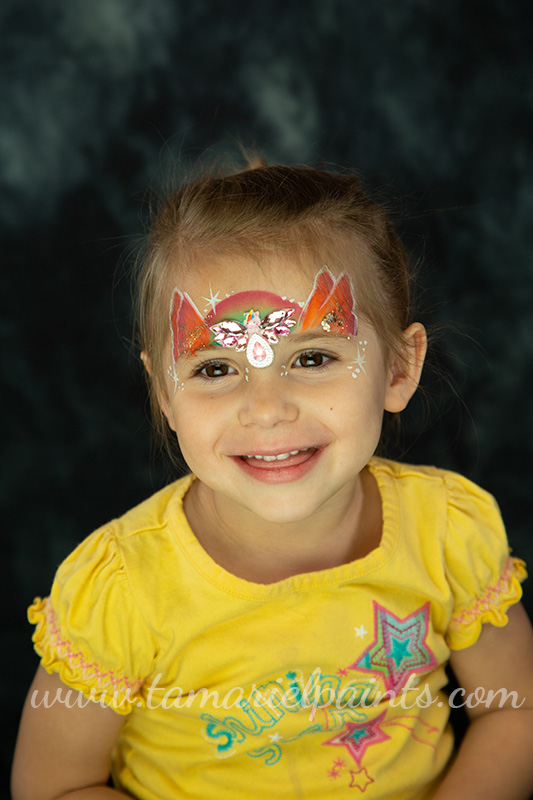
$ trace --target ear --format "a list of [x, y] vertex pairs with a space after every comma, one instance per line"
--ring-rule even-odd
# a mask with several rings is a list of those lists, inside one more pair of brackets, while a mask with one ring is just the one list
[[427, 338], [424, 326], [420, 323], [413, 323], [402, 334], [403, 340], [404, 358], [395, 360], [390, 366], [389, 381], [385, 401], [385, 410], [394, 413], [404, 410], [419, 384], [427, 348]]
[[140, 357], [144, 367], [146, 370], [150, 378], [152, 377], [152, 368], [150, 360], [148, 355], [145, 350], [141, 351]]
[[[150, 390], [153, 399], [154, 396], [171, 429], [175, 431], [175, 427], [172, 416], [171, 408], [166, 388], [160, 389], [153, 377], [153, 372], [151, 362], [148, 354], [143, 350], [140, 355], [141, 360], [148, 375]], [[154, 404], [151, 408], [155, 408]]]

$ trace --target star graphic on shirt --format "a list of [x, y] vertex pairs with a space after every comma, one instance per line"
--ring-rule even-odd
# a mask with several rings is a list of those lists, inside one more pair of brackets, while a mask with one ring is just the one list
[[354, 627], [354, 629], [356, 633], [356, 637], [359, 638], [364, 638], [368, 633], [368, 632], [363, 624], [359, 627]]
[[374, 640], [357, 661], [351, 665], [350, 669], [381, 673], [387, 690], [398, 691], [406, 684], [410, 674], [424, 672], [437, 666], [436, 658], [426, 642], [429, 618], [429, 602], [404, 618], [399, 617], [373, 601], [374, 609]]
[[367, 771], [364, 767], [356, 771], [350, 770], [351, 780], [348, 788], [358, 788], [361, 792], [365, 792], [368, 785], [374, 782], [374, 779], [369, 776]]
[[283, 736], [276, 732], [275, 734], [270, 734], [269, 737], [270, 741], [274, 743], [276, 743], [283, 739]]
[[342, 677], [344, 677], [348, 675], [348, 670], [345, 668], [339, 668], [341, 669], [337, 670], [337, 674]]
[[339, 777], [340, 777], [340, 771], [334, 768], [332, 768], [332, 769], [328, 771], [327, 775], [332, 778], [335, 779]]
[[332, 738], [322, 743], [323, 745], [342, 746], [347, 748], [350, 754], [359, 766], [367, 748], [371, 745], [390, 739], [390, 737], [382, 730], [380, 726], [385, 716], [386, 710], [381, 715], [371, 720], [367, 720], [362, 723], [347, 722], [341, 732]]
[[[214, 311], [216, 306], [220, 302], [219, 291], [213, 296], [211, 285], [209, 282], [210, 297], [203, 297], [202, 299], [206, 300], [211, 306], [211, 310]], [[208, 309], [203, 309], [206, 310]]]

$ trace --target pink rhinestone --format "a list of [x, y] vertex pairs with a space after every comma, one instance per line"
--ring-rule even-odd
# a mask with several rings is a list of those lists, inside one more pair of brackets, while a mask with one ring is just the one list
[[265, 360], [267, 356], [267, 352], [265, 347], [261, 342], [256, 340], [253, 345], [252, 350], [252, 354], [254, 361], [261, 362]]

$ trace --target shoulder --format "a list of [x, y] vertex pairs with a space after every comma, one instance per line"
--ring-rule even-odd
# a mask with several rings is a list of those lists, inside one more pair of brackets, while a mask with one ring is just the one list
[[492, 514], [499, 514], [498, 506], [493, 496], [481, 487], [459, 473], [429, 465], [414, 465], [381, 458], [374, 458], [369, 465], [379, 481], [379, 475], [385, 475], [393, 480], [400, 499], [406, 502], [418, 501], [424, 507], [437, 502], [440, 510], [444, 504], [448, 509], [459, 511], [463, 509], [475, 515]]
[[160, 548], [174, 507], [181, 508], [181, 501], [192, 480], [189, 476], [166, 487], [119, 518], [103, 526], [86, 538], [58, 567], [49, 598], [36, 598], [28, 613], [30, 621], [37, 626], [33, 639], [46, 671], [57, 671], [66, 684], [87, 694], [96, 693], [97, 699], [110, 688], [125, 699], [120, 713], [131, 711], [131, 698], [126, 697], [127, 692], [136, 692], [152, 666], [159, 634], [158, 613], [159, 585], [169, 583], [161, 580], [163, 570], [173, 568], [169, 555], [173, 548]]
[[106, 528], [112, 528], [117, 542], [124, 542], [129, 538], [138, 534], [149, 531], [154, 531], [165, 528], [174, 516], [181, 511], [183, 499], [193, 480], [193, 476], [189, 474], [184, 477], [169, 484], [146, 499], [109, 524]]
[[79, 584], [85, 586], [98, 581], [98, 577], [106, 581], [113, 573], [118, 579], [121, 575], [126, 578], [128, 561], [138, 550], [142, 559], [144, 551], [157, 543], [157, 531], [166, 532], [169, 522], [182, 507], [181, 502], [192, 480], [190, 475], [168, 485], [128, 511], [123, 515], [106, 523], [86, 537], [61, 563], [56, 573], [55, 583], [61, 585], [67, 582], [72, 586]]
[[495, 571], [501, 570], [509, 553], [506, 532], [497, 502], [491, 494], [467, 478], [457, 473], [432, 466], [419, 466], [376, 458], [370, 465], [378, 481], [389, 487], [389, 492], [384, 497], [394, 497], [395, 512], [404, 538], [412, 543], [416, 538], [429, 547], [434, 558], [439, 550], [447, 564], [479, 565], [488, 562], [493, 563]]

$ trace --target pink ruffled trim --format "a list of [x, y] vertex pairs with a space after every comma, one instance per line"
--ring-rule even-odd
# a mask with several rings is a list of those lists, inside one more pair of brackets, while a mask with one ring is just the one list
[[505, 612], [509, 606], [519, 601], [521, 594], [519, 582], [526, 577], [526, 570], [523, 562], [518, 559], [508, 557], [501, 575], [495, 584], [487, 587], [485, 594], [476, 600], [471, 607], [463, 609], [450, 619], [449, 628], [456, 631], [461, 631], [479, 621], [484, 615], [495, 616], [502, 626], [507, 621]]
[[56, 657], [58, 661], [67, 662], [72, 671], [80, 671], [82, 680], [96, 679], [99, 689], [103, 690], [112, 687], [114, 692], [121, 692], [125, 690], [130, 694], [138, 689], [143, 683], [142, 679], [132, 680], [124, 676], [120, 677], [115, 674], [113, 670], [102, 670], [97, 663], [88, 661], [83, 654], [75, 649], [69, 640], [63, 637], [60, 629], [55, 611], [49, 597], [44, 600], [37, 598], [29, 609], [28, 616], [31, 623], [40, 623], [33, 638], [38, 652], [43, 658], [43, 666], [49, 666], [53, 663]]

